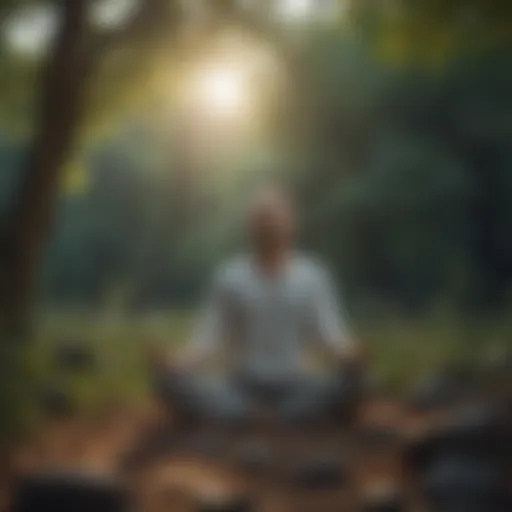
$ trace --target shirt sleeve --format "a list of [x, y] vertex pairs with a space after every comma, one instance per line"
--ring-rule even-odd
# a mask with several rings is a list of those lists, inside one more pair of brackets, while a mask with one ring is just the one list
[[226, 279], [222, 272], [218, 272], [202, 307], [198, 318], [189, 344], [185, 350], [185, 360], [190, 360], [194, 361], [203, 360], [215, 354], [222, 345], [224, 340], [228, 333], [228, 288]]
[[313, 319], [313, 335], [315, 340], [330, 350], [340, 353], [353, 347], [353, 341], [349, 332], [347, 314], [338, 297], [338, 293], [335, 286], [333, 278], [327, 270], [321, 268], [316, 274], [315, 284], [313, 287], [312, 307]]

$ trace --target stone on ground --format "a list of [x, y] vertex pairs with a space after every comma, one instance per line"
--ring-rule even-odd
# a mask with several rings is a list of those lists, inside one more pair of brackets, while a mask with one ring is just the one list
[[407, 408], [412, 412], [418, 412], [422, 413], [453, 406], [466, 397], [468, 390], [464, 382], [454, 376], [447, 374], [432, 375], [419, 382], [412, 391], [407, 400]]
[[494, 469], [480, 462], [451, 455], [447, 455], [436, 460], [426, 474], [423, 484], [424, 496], [428, 506], [436, 510], [463, 510], [469, 512], [505, 512], [507, 508], [507, 502], [506, 490], [502, 483], [500, 474]]
[[121, 485], [116, 482], [112, 477], [101, 474], [96, 474], [88, 472], [71, 470], [48, 470], [38, 472], [21, 478], [14, 491], [12, 512], [123, 512], [128, 510], [129, 499], [127, 494]]
[[59, 368], [64, 370], [79, 371], [91, 371], [96, 369], [98, 361], [94, 352], [90, 346], [85, 342], [81, 340], [65, 340], [57, 345], [54, 354], [55, 360]]
[[75, 411], [75, 404], [70, 392], [62, 386], [53, 385], [48, 387], [42, 391], [39, 402], [42, 412], [47, 416], [55, 418], [65, 418], [71, 416]]

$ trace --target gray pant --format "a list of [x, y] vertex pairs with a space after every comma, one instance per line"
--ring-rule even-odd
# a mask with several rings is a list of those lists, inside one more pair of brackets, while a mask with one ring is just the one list
[[214, 419], [231, 422], [245, 421], [254, 418], [262, 404], [269, 408], [283, 420], [293, 422], [320, 418], [337, 411], [341, 411], [352, 403], [360, 387], [358, 378], [348, 374], [341, 376], [326, 375], [318, 376], [306, 375], [279, 383], [261, 382], [243, 375], [228, 375], [220, 377], [193, 375], [167, 375], [158, 376], [155, 380], [155, 393], [165, 402], [200, 419]]

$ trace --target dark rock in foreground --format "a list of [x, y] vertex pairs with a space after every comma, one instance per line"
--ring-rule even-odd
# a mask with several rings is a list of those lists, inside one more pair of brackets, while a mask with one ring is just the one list
[[467, 398], [470, 391], [470, 385], [462, 375], [455, 375], [448, 372], [431, 376], [418, 383], [406, 400], [406, 406], [409, 411], [414, 412], [428, 412], [432, 410], [448, 408]]
[[124, 512], [128, 510], [129, 500], [125, 490], [110, 477], [83, 472], [69, 471], [43, 471], [22, 478], [18, 483], [14, 492], [12, 512]]
[[480, 462], [451, 455], [447, 455], [436, 460], [426, 474], [423, 485], [425, 501], [431, 509], [438, 510], [476, 512], [504, 512], [508, 510], [507, 503], [507, 491], [501, 479], [501, 475], [493, 468]]
[[467, 459], [484, 461], [499, 467], [504, 464], [512, 439], [512, 434], [504, 419], [500, 406], [487, 405], [475, 405], [459, 412], [455, 412], [450, 419], [435, 427], [423, 438], [418, 440], [409, 447], [405, 454], [405, 462], [409, 470], [416, 474], [424, 472], [440, 457], [444, 457], [448, 455], [456, 455]]

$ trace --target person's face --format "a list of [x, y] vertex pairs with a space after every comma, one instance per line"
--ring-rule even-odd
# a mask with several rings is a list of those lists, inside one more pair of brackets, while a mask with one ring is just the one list
[[293, 236], [294, 226], [294, 221], [292, 212], [290, 206], [283, 200], [277, 199], [273, 199], [259, 205], [255, 210], [252, 218], [251, 229], [252, 242], [256, 250], [265, 252], [285, 249], [291, 244]]

